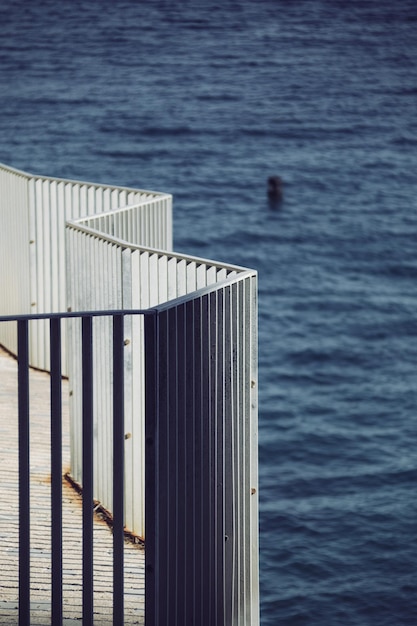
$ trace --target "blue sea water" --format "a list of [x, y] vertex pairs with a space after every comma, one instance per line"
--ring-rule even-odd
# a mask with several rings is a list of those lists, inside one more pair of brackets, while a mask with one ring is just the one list
[[[414, 0], [258, 0], [201, 1], [134, 0], [12, 0], [0, 4], [0, 161], [35, 173], [161, 190], [174, 193], [175, 249], [256, 268], [259, 273], [260, 410], [259, 414], [261, 626], [397, 626], [417, 624], [417, 369], [417, 5]], [[271, 174], [284, 179], [284, 200], [278, 207], [267, 202], [266, 181]]]

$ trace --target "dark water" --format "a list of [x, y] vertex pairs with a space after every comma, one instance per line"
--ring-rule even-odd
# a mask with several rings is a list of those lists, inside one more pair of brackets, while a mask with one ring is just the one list
[[[174, 193], [176, 250], [258, 268], [260, 284], [260, 542], [262, 625], [395, 626], [417, 624], [417, 417], [417, 6], [415, 1], [251, 0], [183, 2], [109, 0], [95, 1], [9, 1], [0, 7], [0, 161], [37, 173], [161, 190]], [[266, 178], [272, 173], [286, 181], [282, 206], [270, 207], [266, 199]]]

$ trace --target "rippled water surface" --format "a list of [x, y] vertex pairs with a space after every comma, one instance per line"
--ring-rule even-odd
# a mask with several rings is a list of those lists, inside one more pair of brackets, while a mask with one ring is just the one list
[[[260, 387], [260, 552], [262, 625], [400, 626], [417, 624], [417, 458], [416, 377], [417, 355], [417, 6], [414, 1], [335, 0], [194, 2], [103, 0], [40, 0], [30, 3], [17, 0], [0, 5], [0, 161], [36, 173], [167, 191], [174, 194], [176, 249], [255, 268], [259, 271]], [[266, 178], [276, 174], [284, 179], [284, 201], [273, 207], [266, 200]]]

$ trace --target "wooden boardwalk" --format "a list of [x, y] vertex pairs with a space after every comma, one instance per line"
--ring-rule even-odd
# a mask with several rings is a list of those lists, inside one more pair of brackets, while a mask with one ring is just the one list
[[[31, 370], [30, 374], [31, 484], [31, 534], [30, 539], [31, 561], [31, 624], [49, 626], [51, 622], [50, 598], [51, 582], [50, 510], [49, 393], [49, 374]], [[18, 489], [17, 362], [0, 348], [0, 602], [0, 624], [11, 626], [18, 623]], [[63, 479], [63, 573], [64, 625], [81, 624], [82, 610], [82, 519], [81, 498], [67, 482]], [[99, 626], [110, 626], [112, 622], [112, 534], [106, 523], [95, 515], [94, 529], [94, 625]], [[125, 624], [144, 624], [144, 548], [130, 543], [125, 543]], [[68, 426], [67, 383], [63, 380], [63, 448], [64, 472], [69, 469], [69, 443]]]

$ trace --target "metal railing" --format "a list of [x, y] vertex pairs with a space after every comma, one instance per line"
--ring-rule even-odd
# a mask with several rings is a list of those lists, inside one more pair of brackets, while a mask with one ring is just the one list
[[93, 565], [93, 515], [95, 502], [93, 497], [94, 421], [93, 389], [94, 383], [93, 338], [93, 320], [105, 316], [111, 316], [113, 329], [111, 341], [113, 370], [112, 442], [113, 536], [113, 625], [124, 625], [124, 404], [123, 327], [125, 315], [144, 316], [151, 312], [116, 312], [67, 313], [0, 317], [0, 324], [5, 323], [16, 325], [17, 331], [18, 386], [19, 526], [19, 626], [29, 626], [31, 622], [30, 608], [31, 568], [31, 533], [30, 462], [31, 458], [30, 443], [29, 363], [30, 323], [40, 319], [48, 323], [51, 350], [50, 369], [50, 460], [51, 496], [50, 506], [51, 516], [51, 625], [61, 626], [63, 622], [63, 585], [62, 478], [63, 470], [62, 457], [62, 321], [75, 316], [81, 320], [82, 364], [82, 465], [83, 481], [82, 514], [82, 613], [83, 625], [93, 625], [94, 596]]
[[125, 509], [124, 351], [125, 347], [124, 318], [138, 317], [144, 320], [145, 403], [145, 517], [146, 530], [145, 621], [147, 625], [183, 624], [255, 626], [258, 622], [256, 382], [256, 322], [255, 275], [249, 271], [245, 275], [146, 311], [111, 311], [7, 317], [0, 318], [3, 323], [15, 321], [18, 327], [19, 435], [19, 601], [21, 626], [30, 625], [30, 501], [29, 396], [28, 379], [29, 357], [29, 323], [41, 318], [49, 320], [51, 353], [51, 414], [52, 624], [62, 624], [62, 492], [61, 429], [61, 320], [69, 318], [80, 318], [82, 423], [83, 547], [83, 625], [93, 624], [93, 519], [95, 450], [94, 433], [100, 426], [95, 417], [94, 399], [97, 395], [94, 370], [93, 322], [110, 317], [112, 323], [110, 360], [112, 364], [112, 421], [113, 563], [113, 624], [123, 625], [123, 548]]
[[[0, 212], [2, 223], [0, 231], [0, 256], [2, 300], [1, 314], [33, 314], [65, 311], [67, 307], [67, 283], [65, 227], [68, 220], [78, 220], [99, 215], [114, 213], [112, 220], [117, 224], [120, 219], [120, 209], [127, 206], [140, 218], [115, 231], [119, 236], [125, 234], [132, 243], [172, 250], [172, 198], [169, 194], [34, 175], [0, 164]], [[49, 371], [49, 336], [45, 325], [38, 324], [38, 331], [32, 335], [29, 355], [30, 365]], [[1, 329], [0, 342], [12, 352], [16, 352], [16, 335], [11, 325], [6, 325]], [[63, 355], [63, 370], [66, 374], [66, 345], [64, 332]], [[106, 234], [105, 224], [100, 225]], [[109, 233], [114, 230], [109, 223]]]
[[151, 625], [196, 624], [203, 626], [254, 626], [259, 624], [258, 573], [257, 435], [256, 274], [249, 271], [222, 283], [157, 307], [155, 316], [145, 317], [146, 391], [145, 501], [146, 505], [146, 618]]
[[[115, 625], [122, 614], [121, 559], [124, 526], [146, 540], [146, 626], [195, 623], [204, 626], [257, 626], [259, 622], [258, 575], [257, 432], [257, 275], [253, 270], [172, 253], [171, 196], [26, 175], [0, 166], [0, 210], [10, 235], [0, 234], [0, 256], [6, 267], [2, 287], [6, 296], [0, 327], [0, 343], [19, 355], [22, 437], [21, 494], [23, 511], [28, 512], [26, 435], [28, 420], [25, 398], [25, 373], [29, 364], [49, 370], [56, 389], [57, 372], [70, 374], [71, 477], [82, 485], [84, 514], [84, 624], [92, 624], [92, 570], [91, 503], [94, 498], [113, 514], [116, 531], [114, 594]], [[21, 553], [21, 595], [28, 600], [28, 556]], [[59, 532], [56, 528], [55, 566], [59, 570]], [[58, 452], [53, 455], [52, 472], [58, 475]], [[52, 404], [58, 412], [59, 394], [55, 390]], [[13, 247], [27, 239], [20, 256]], [[55, 307], [69, 308], [67, 313], [54, 313]], [[54, 602], [60, 604], [57, 581]], [[59, 512], [52, 523], [59, 528]], [[21, 533], [27, 531], [23, 517]]]

